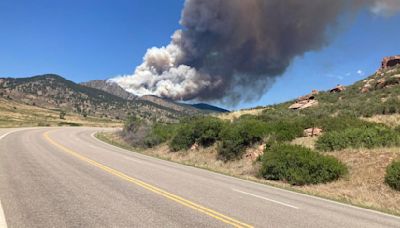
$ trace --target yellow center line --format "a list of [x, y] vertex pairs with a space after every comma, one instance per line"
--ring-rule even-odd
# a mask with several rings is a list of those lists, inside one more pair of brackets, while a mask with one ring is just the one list
[[168, 192], [159, 188], [127, 175], [121, 172], [99, 163], [84, 156], [58, 143], [49, 137], [49, 132], [42, 134], [46, 140], [63, 151], [75, 157], [107, 172], [124, 180], [135, 184], [145, 189], [169, 199], [192, 209], [212, 217], [227, 224], [229, 224], [235, 227], [245, 227], [249, 228], [254, 227], [248, 224], [239, 221], [235, 219], [222, 214], [218, 212], [200, 205], [176, 195]]

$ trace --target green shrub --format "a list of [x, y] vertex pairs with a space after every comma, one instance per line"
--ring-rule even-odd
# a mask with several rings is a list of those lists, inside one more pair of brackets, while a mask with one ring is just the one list
[[136, 129], [143, 121], [135, 116], [128, 116], [125, 121], [124, 123], [124, 127], [123, 131], [130, 132], [134, 132]]
[[202, 146], [207, 147], [213, 145], [220, 138], [220, 134], [222, 130], [224, 123], [223, 121], [217, 118], [213, 117], [205, 117], [197, 119], [194, 122], [194, 133], [196, 140], [197, 143]]
[[150, 132], [146, 137], [144, 140], [146, 147], [151, 148], [172, 139], [176, 134], [177, 129], [178, 125], [176, 124], [169, 124], [155, 123], [152, 127], [151, 131]]
[[196, 141], [194, 125], [192, 124], [188, 124], [184, 123], [186, 124], [181, 124], [177, 130], [175, 136], [170, 143], [169, 146], [172, 151], [186, 150], [190, 148], [195, 142]]
[[170, 148], [174, 151], [189, 149], [195, 142], [202, 146], [207, 147], [213, 145], [220, 138], [220, 134], [224, 125], [223, 121], [217, 118], [213, 117], [197, 117], [199, 118], [194, 118], [183, 120], [179, 127], [170, 144]]
[[226, 161], [235, 159], [240, 158], [243, 153], [245, 148], [257, 142], [260, 142], [267, 133], [267, 124], [264, 122], [259, 120], [248, 118], [244, 118], [246, 119], [241, 119], [230, 124], [226, 124], [223, 129], [221, 133], [221, 143], [218, 148], [219, 159]]
[[347, 148], [368, 148], [385, 147], [396, 146], [400, 145], [400, 135], [395, 131], [386, 127], [382, 126], [372, 126], [368, 127], [354, 128], [349, 128], [342, 131], [338, 131], [328, 132], [324, 134], [317, 140], [316, 145], [316, 149], [323, 151], [328, 151], [341, 150]]
[[330, 182], [338, 179], [347, 173], [347, 167], [335, 158], [330, 156], [324, 156], [307, 148], [301, 146], [285, 144], [275, 144], [268, 148], [262, 158], [262, 165], [260, 173], [265, 179], [286, 181], [293, 185], [297, 185], [314, 184]]
[[129, 116], [125, 122], [124, 128], [120, 134], [124, 140], [125, 141], [131, 145], [135, 147], [146, 147], [146, 138], [149, 134], [151, 131], [152, 127], [152, 123], [146, 120], [137, 118], [132, 116]]
[[375, 126], [378, 124], [371, 123], [352, 116], [346, 115], [340, 115], [336, 117], [332, 117], [326, 116], [320, 118], [316, 118], [311, 116], [312, 120], [309, 121], [313, 122], [314, 127], [319, 127], [323, 129], [325, 132], [340, 131], [350, 128], [354, 128], [367, 127]]
[[304, 120], [296, 119], [298, 120], [288, 121], [279, 121], [271, 122], [267, 124], [267, 135], [271, 136], [272, 139], [278, 142], [282, 142], [291, 141], [298, 137], [302, 136], [303, 132], [307, 125], [302, 121]]
[[396, 190], [400, 191], [400, 161], [395, 161], [390, 165], [389, 165], [386, 171], [385, 182], [392, 188]]

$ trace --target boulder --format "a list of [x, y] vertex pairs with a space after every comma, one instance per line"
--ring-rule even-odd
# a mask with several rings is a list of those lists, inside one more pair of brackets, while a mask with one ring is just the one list
[[298, 109], [303, 109], [308, 108], [314, 106], [318, 104], [318, 101], [315, 100], [315, 96], [319, 94], [319, 91], [317, 90], [313, 90], [312, 93], [298, 98], [295, 103], [290, 106], [289, 109], [297, 110]]
[[377, 80], [376, 86], [375, 87], [379, 89], [381, 89], [385, 87], [386, 81], [386, 80], [382, 78], [382, 79]]
[[369, 87], [365, 86], [361, 88], [361, 93], [368, 93], [370, 90], [370, 85]]
[[199, 150], [199, 144], [198, 143], [194, 143], [191, 147], [190, 149], [191, 151], [195, 151]]
[[367, 93], [371, 90], [372, 86], [371, 83], [375, 82], [373, 81], [375, 80], [370, 81], [372, 80], [365, 80], [366, 83], [365, 83], [363, 87], [360, 88], [362, 89], [360, 89], [362, 93]]
[[322, 135], [323, 130], [319, 128], [307, 128], [309, 129], [305, 129], [303, 133], [304, 137], [311, 137], [318, 136]]
[[337, 85], [336, 87], [330, 90], [330, 93], [339, 93], [346, 90], [346, 87], [341, 85]]
[[289, 109], [296, 110], [306, 109], [307, 108], [318, 105], [318, 101], [314, 100], [302, 100], [304, 101], [299, 101], [293, 104], [289, 107]]
[[255, 148], [251, 148], [247, 150], [244, 156], [244, 158], [252, 161], [258, 160], [256, 159], [264, 154], [264, 152], [266, 144], [262, 144]]

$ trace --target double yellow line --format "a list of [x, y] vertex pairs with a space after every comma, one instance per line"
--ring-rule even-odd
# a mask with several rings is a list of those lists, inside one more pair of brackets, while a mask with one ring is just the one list
[[145, 189], [169, 199], [180, 204], [202, 213], [214, 218], [227, 224], [231, 225], [235, 227], [243, 227], [250, 228], [254, 226], [244, 223], [213, 210], [200, 205], [190, 201], [149, 184], [129, 176], [121, 172], [101, 164], [82, 155], [58, 143], [49, 137], [49, 132], [47, 132], [43, 135], [46, 140], [66, 153], [67, 153], [100, 169], [124, 180], [135, 184]]

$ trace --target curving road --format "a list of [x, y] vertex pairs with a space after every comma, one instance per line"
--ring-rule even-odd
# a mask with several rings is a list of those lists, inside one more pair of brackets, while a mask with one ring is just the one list
[[101, 142], [93, 137], [93, 133], [102, 130], [94, 128], [34, 128], [32, 129], [0, 129], [0, 228], [7, 227], [168, 227], [332, 227], [400, 227], [400, 218], [369, 210], [354, 207], [330, 201], [283, 190], [157, 159], [123, 150]]

